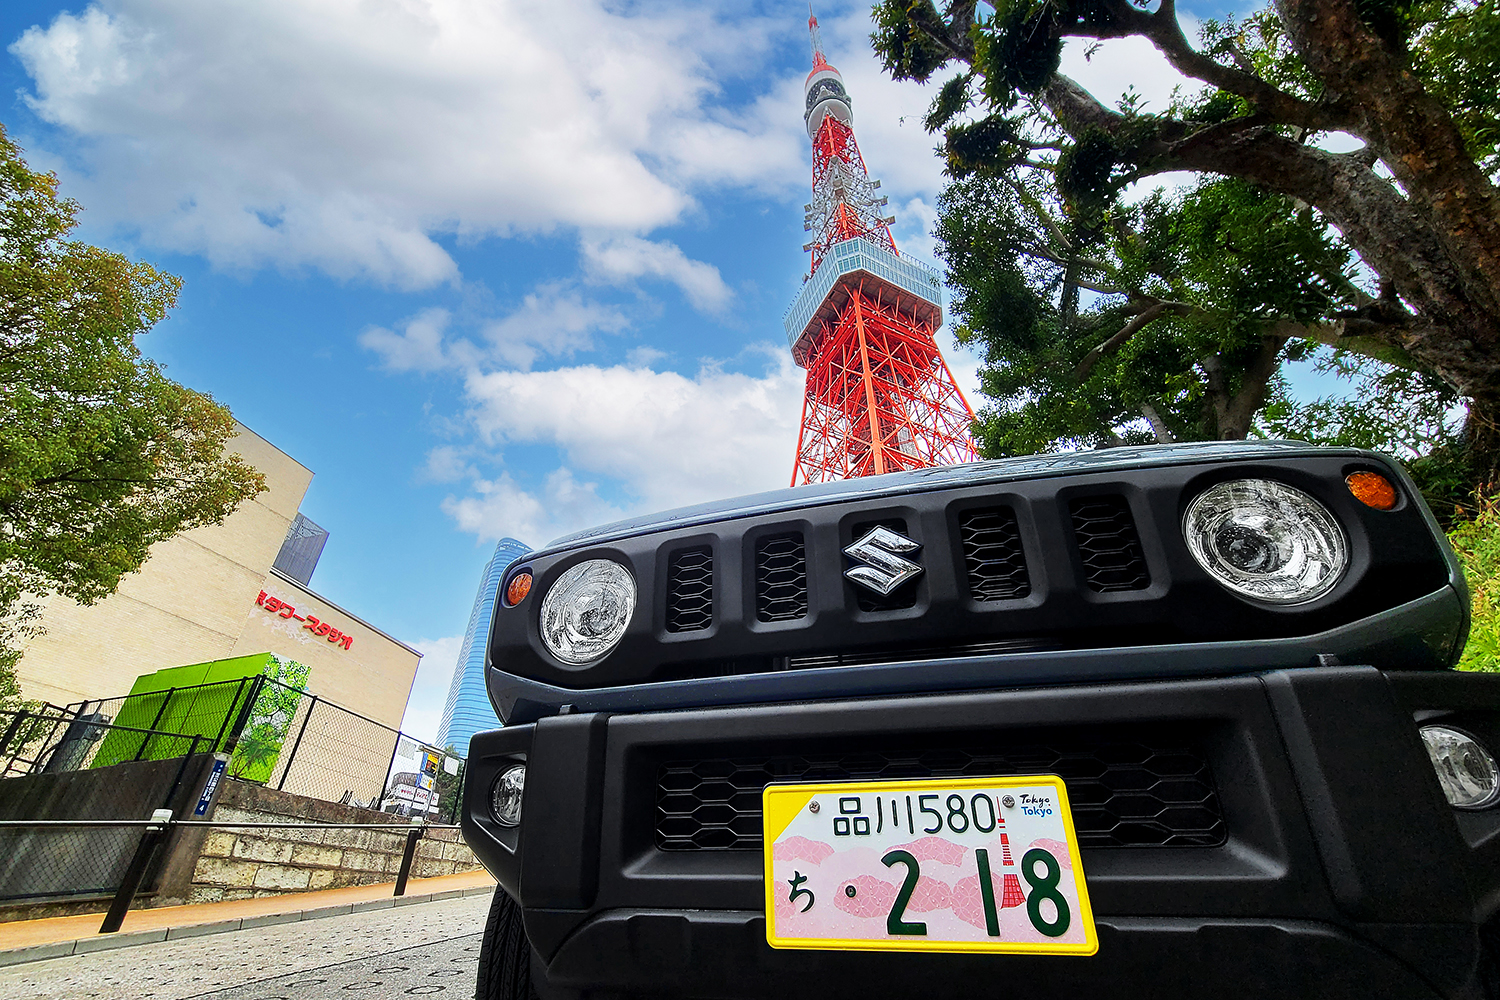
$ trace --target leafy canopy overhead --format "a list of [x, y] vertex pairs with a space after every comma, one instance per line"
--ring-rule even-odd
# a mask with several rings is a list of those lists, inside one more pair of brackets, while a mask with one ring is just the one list
[[1207, 181], [1178, 196], [1158, 192], [1134, 206], [1115, 206], [1093, 227], [1049, 204], [1046, 187], [980, 171], [951, 184], [940, 198], [937, 236], [948, 270], [958, 337], [983, 352], [982, 389], [996, 404], [985, 410], [978, 428], [983, 451], [993, 457], [1069, 447], [1245, 437], [1266, 401], [1283, 398], [1278, 372], [1282, 360], [1307, 357], [1311, 342], [1288, 338], [1358, 293], [1346, 274], [1349, 252], [1309, 209], [1296, 210], [1289, 200], [1234, 180]]
[[166, 378], [157, 364], [142, 357], [136, 343], [175, 303], [181, 280], [122, 256], [66, 238], [75, 227], [79, 204], [58, 198], [56, 176], [29, 170], [18, 147], [0, 130], [0, 699], [14, 696], [15, 644], [33, 630], [37, 599], [56, 593], [88, 605], [113, 592], [124, 575], [138, 570], [153, 544], [185, 530], [222, 521], [237, 505], [265, 489], [263, 476], [224, 448], [236, 428], [227, 408]]
[[[947, 65], [957, 69], [938, 90], [925, 124], [942, 135], [949, 176], [973, 190], [949, 192], [949, 208], [974, 197], [1002, 201], [1035, 238], [991, 284], [1020, 280], [1030, 293], [1040, 352], [1024, 356], [1039, 378], [997, 385], [1005, 426], [1030, 421], [1033, 441], [1103, 434], [1121, 414], [1150, 404], [1164, 418], [1154, 432], [1197, 433], [1236, 437], [1251, 425], [1244, 410], [1278, 399], [1274, 360], [1315, 342], [1438, 376], [1469, 403], [1468, 441], [1484, 479], [1500, 470], [1500, 197], [1494, 184], [1500, 128], [1500, 0], [1282, 0], [1242, 20], [1205, 23], [1200, 46], [1188, 44], [1171, 0], [1158, 0], [1153, 11], [1125, 0], [1004, 0], [982, 8], [973, 0], [884, 0], [876, 6], [875, 47], [894, 78], [927, 81]], [[1185, 79], [1170, 107], [1149, 112], [1135, 99], [1092, 94], [1059, 71], [1065, 39], [1095, 43], [1132, 36], [1147, 38]], [[1196, 172], [1201, 182], [1186, 194], [1136, 206], [1121, 204], [1127, 187], [1171, 171]], [[992, 351], [995, 369], [1011, 364], [1025, 323], [984, 318], [962, 315]], [[956, 240], [950, 267], [967, 253], [970, 221], [950, 210], [942, 223]], [[1329, 153], [1317, 141], [1333, 133], [1351, 134], [1364, 145], [1351, 153]], [[1083, 402], [1069, 425], [1050, 396], [1066, 389]], [[1057, 342], [1038, 340], [1050, 323]]]

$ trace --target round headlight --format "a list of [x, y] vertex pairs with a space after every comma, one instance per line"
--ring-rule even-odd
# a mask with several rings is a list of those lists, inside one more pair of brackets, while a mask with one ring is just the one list
[[1193, 557], [1220, 583], [1235, 593], [1260, 601], [1277, 604], [1306, 603], [1328, 592], [1337, 582], [1346, 565], [1348, 547], [1342, 530], [1324, 505], [1302, 491], [1272, 480], [1245, 479], [1221, 483], [1207, 489], [1190, 503], [1184, 519], [1184, 535]]
[[577, 564], [563, 573], [547, 592], [540, 610], [540, 629], [542, 640], [554, 657], [565, 664], [582, 665], [602, 658], [621, 640], [633, 612], [636, 598], [635, 583], [628, 569], [613, 560], [595, 559]]
[[516, 764], [506, 769], [495, 781], [491, 790], [491, 810], [496, 822], [505, 827], [516, 827], [520, 822], [525, 779], [525, 765]]
[[1420, 733], [1445, 796], [1454, 808], [1471, 810], [1485, 808], [1500, 799], [1500, 772], [1493, 757], [1478, 741], [1464, 732], [1443, 726], [1422, 726]]

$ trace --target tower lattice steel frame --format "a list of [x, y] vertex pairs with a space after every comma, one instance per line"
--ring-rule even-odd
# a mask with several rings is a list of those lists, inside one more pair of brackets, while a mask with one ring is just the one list
[[852, 102], [837, 70], [825, 61], [816, 17], [809, 17], [814, 66], [805, 84], [805, 120], [813, 151], [813, 200], [805, 206], [805, 229], [817, 234], [803, 249], [812, 253], [811, 273], [784, 320], [794, 360], [808, 372], [792, 485], [973, 461], [978, 458], [969, 431], [974, 416], [933, 339], [943, 318], [940, 277], [932, 269], [899, 254], [889, 228], [895, 220], [882, 214], [888, 198], [877, 194], [880, 182], [869, 177], [852, 128]]

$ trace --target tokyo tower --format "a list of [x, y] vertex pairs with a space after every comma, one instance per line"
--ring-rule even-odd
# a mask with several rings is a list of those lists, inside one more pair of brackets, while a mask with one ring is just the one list
[[978, 460], [968, 429], [974, 417], [934, 341], [934, 331], [942, 323], [942, 290], [937, 272], [899, 254], [889, 228], [895, 219], [882, 214], [888, 199], [876, 194], [881, 182], [869, 177], [852, 129], [852, 103], [839, 74], [824, 58], [817, 18], [809, 16], [814, 66], [805, 83], [805, 122], [813, 149], [812, 202], [805, 206], [805, 229], [817, 234], [802, 250], [812, 252], [811, 271], [784, 321], [794, 361], [808, 372], [792, 486]]

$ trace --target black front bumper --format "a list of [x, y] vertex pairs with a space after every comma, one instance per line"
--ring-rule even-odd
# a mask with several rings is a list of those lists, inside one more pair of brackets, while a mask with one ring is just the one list
[[[1482, 997], [1481, 932], [1500, 905], [1500, 810], [1458, 814], [1444, 802], [1417, 733], [1418, 722], [1441, 717], [1500, 748], [1500, 677], [1437, 673], [1388, 673], [1352, 667], [1278, 671], [1239, 677], [1045, 688], [622, 715], [570, 714], [478, 735], [470, 747], [463, 822], [466, 840], [522, 908], [544, 988], [689, 996], [1042, 996], [1086, 990], [1097, 996]], [[758, 850], [661, 850], [657, 781], [666, 762], [696, 755], [738, 756], [814, 744], [992, 738], [996, 743], [1041, 733], [1050, 741], [1129, 731], [1194, 744], [1208, 762], [1223, 824], [1215, 846], [1084, 846], [1083, 861], [1099, 932], [1100, 952], [1089, 959], [774, 951], [764, 941], [762, 860]], [[529, 771], [521, 828], [502, 830], [488, 816], [490, 783], [509, 762], [525, 759]]]

